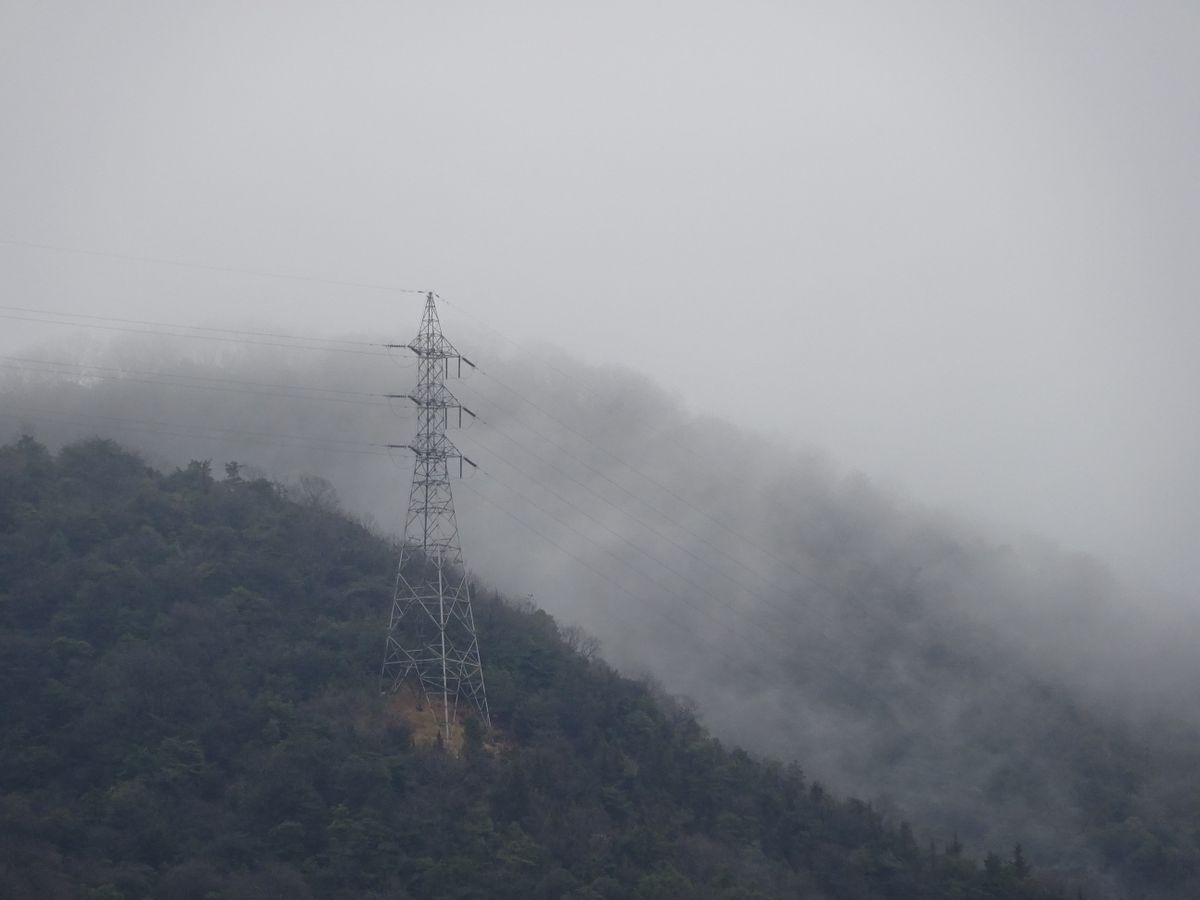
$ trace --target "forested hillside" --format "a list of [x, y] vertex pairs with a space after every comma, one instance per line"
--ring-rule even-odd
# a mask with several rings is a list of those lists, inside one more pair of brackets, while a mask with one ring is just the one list
[[415, 740], [412, 721], [396, 699], [378, 696], [375, 679], [395, 548], [338, 511], [324, 489], [290, 495], [268, 480], [243, 478], [234, 465], [219, 479], [203, 461], [163, 475], [109, 441], [69, 445], [55, 456], [30, 438], [0, 449], [0, 896], [14, 900], [185, 898], [603, 897], [1046, 898], [1068, 896], [1033, 876], [1019, 848], [975, 862], [947, 834], [926, 838], [859, 801], [835, 799], [796, 767], [760, 761], [709, 737], [685, 707], [646, 685], [620, 676], [544, 612], [480, 590], [477, 611], [496, 731], [467, 727], [460, 756]]
[[[692, 414], [637, 375], [552, 358], [552, 369], [490, 352], [489, 374], [454, 383], [456, 391], [487, 418], [454, 438], [482, 469], [455, 487], [467, 558], [487, 579], [599, 637], [607, 660], [626, 673], [650, 673], [670, 693], [690, 697], [699, 721], [728, 743], [783, 761], [796, 759], [835, 794], [866, 797], [893, 819], [908, 818], [942, 837], [957, 835], [969, 856], [1020, 844], [1038, 870], [1087, 881], [1095, 897], [1184, 898], [1200, 895], [1200, 714], [1195, 617], [1145, 614], [1152, 601], [1118, 582], [1101, 564], [1039, 543], [996, 541], [976, 527], [887, 493], [860, 475], [840, 473], [831, 461]], [[378, 448], [409, 433], [403, 401], [388, 403], [364, 388], [405, 385], [412, 378], [402, 359], [288, 352], [209, 350], [138, 342], [81, 356], [81, 366], [5, 379], [5, 427], [30, 427], [54, 444], [92, 430], [121, 435], [169, 468], [200, 455], [249, 463], [293, 483], [307, 471], [335, 483], [348, 509], [396, 527], [412, 468], [408, 458]], [[319, 500], [322, 483], [307, 478], [308, 492]]]

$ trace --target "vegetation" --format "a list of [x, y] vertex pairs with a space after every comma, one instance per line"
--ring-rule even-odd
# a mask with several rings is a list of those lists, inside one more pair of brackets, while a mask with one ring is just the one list
[[295, 498], [265, 479], [243, 480], [234, 465], [217, 481], [205, 461], [162, 475], [106, 440], [70, 445], [55, 456], [28, 438], [0, 450], [0, 897], [55, 898], [202, 900], [261, 897], [596, 898], [1051, 898], [1069, 895], [1033, 876], [1020, 848], [973, 862], [955, 841], [939, 848], [857, 800], [836, 800], [794, 767], [760, 761], [709, 738], [686, 708], [647, 685], [619, 676], [544, 612], [481, 592], [476, 609], [497, 731], [491, 739], [469, 726], [459, 756], [419, 741], [399, 702], [374, 691], [394, 547], [338, 512], [325, 486], [313, 482]]

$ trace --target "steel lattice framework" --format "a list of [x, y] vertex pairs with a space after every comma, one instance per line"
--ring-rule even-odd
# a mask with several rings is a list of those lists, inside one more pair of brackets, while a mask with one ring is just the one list
[[412, 445], [391, 445], [411, 450], [415, 459], [405, 530], [389, 620], [380, 690], [391, 693], [408, 679], [436, 714], [446, 746], [450, 746], [451, 729], [456, 721], [460, 703], [467, 703], [487, 726], [491, 727], [478, 641], [471, 605], [470, 586], [463, 560], [450, 483], [450, 464], [457, 462], [461, 476], [464, 463], [474, 466], [445, 434], [453, 412], [461, 425], [463, 412], [473, 417], [445, 385], [453, 364], [460, 375], [462, 363], [475, 367], [443, 336], [432, 291], [426, 297], [419, 335], [409, 344], [388, 346], [405, 348], [417, 355], [418, 379], [414, 394], [388, 396], [410, 399], [416, 406], [419, 425]]

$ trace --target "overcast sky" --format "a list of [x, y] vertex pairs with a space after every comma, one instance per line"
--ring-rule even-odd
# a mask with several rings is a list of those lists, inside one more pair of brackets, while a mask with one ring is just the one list
[[[460, 306], [445, 311], [446, 325], [486, 322], [512, 337], [550, 340], [587, 359], [642, 368], [700, 410], [814, 445], [919, 499], [1052, 536], [1191, 594], [1200, 570], [1200, 427], [1196, 415], [1200, 333], [1200, 5], [1193, 3], [730, 3], [76, 2], [0, 0], [0, 239], [437, 290]], [[143, 264], [0, 243], [0, 285], [7, 305], [190, 322], [251, 320], [322, 333], [390, 329], [407, 340], [420, 312], [414, 296]], [[0, 319], [3, 352], [59, 332]]]

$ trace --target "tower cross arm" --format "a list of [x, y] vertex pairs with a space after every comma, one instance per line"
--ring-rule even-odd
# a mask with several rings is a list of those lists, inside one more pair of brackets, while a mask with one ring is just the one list
[[[446, 339], [440, 335], [430, 338], [424, 334], [405, 345], [401, 345], [420, 357], [427, 359], [464, 359], [454, 346]], [[466, 363], [474, 367], [472, 363]]]

